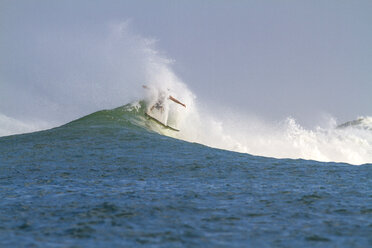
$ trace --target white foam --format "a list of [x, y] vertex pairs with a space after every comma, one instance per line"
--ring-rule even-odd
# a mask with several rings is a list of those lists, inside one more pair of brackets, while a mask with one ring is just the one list
[[181, 132], [173, 134], [173, 136], [187, 141], [201, 143], [212, 147], [256, 155], [279, 158], [300, 158], [328, 162], [332, 161], [337, 162], [344, 162], [352, 164], [372, 163], [372, 132], [367, 129], [353, 128], [339, 129], [335, 126], [331, 127], [316, 127], [313, 129], [305, 129], [292, 118], [276, 123], [268, 123], [255, 118], [248, 118], [243, 115], [232, 117], [227, 113], [227, 117], [219, 119], [213, 118], [211, 115], [194, 113], [189, 115], [182, 125]]
[[[359, 125], [346, 128], [338, 128], [335, 120], [330, 118], [327, 125], [323, 127], [318, 126], [312, 129], [306, 129], [290, 117], [282, 121], [271, 123], [255, 117], [249, 117], [242, 114], [233, 114], [229, 112], [220, 112], [217, 117], [212, 115], [210, 111], [200, 109], [195, 102], [194, 94], [174, 75], [168, 65], [164, 65], [163, 72], [164, 80], [157, 78], [160, 88], [170, 88], [174, 94], [187, 104], [187, 109], [179, 108], [179, 116], [183, 117], [178, 125], [181, 131], [177, 133], [155, 129], [160, 133], [190, 142], [194, 142], [217, 148], [256, 155], [279, 158], [307, 159], [328, 162], [344, 162], [358, 165], [372, 162], [372, 146], [371, 117], [364, 117]], [[166, 82], [163, 86], [160, 82]], [[151, 98], [150, 102], [156, 100]]]

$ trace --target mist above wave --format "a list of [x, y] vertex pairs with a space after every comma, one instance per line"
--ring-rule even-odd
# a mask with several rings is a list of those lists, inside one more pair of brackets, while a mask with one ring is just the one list
[[[9, 62], [0, 68], [1, 89], [0, 94], [1, 103], [0, 108], [0, 113], [4, 116], [23, 127], [6, 132], [5, 124], [5, 118], [1, 127], [3, 135], [38, 130], [63, 124], [98, 110], [113, 108], [142, 97], [141, 83], [150, 82], [157, 83], [160, 74], [162, 81], [167, 80], [175, 81], [175, 76], [168, 68], [169, 60], [157, 52], [154, 40], [144, 38], [131, 32], [128, 22], [107, 25], [92, 32], [69, 30], [50, 30], [36, 29], [32, 31], [36, 34], [29, 37], [27, 42], [20, 41], [19, 48], [4, 55], [9, 57]], [[32, 126], [28, 120], [32, 120]], [[37, 123], [43, 123], [40, 127]]]

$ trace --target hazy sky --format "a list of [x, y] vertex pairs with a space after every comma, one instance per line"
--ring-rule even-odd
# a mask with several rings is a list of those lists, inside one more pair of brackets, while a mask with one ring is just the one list
[[144, 37], [157, 39], [156, 47], [168, 57], [175, 60], [173, 67], [176, 73], [193, 91], [204, 104], [236, 109], [240, 112], [252, 113], [270, 119], [281, 119], [291, 115], [306, 124], [324, 114], [331, 114], [342, 122], [354, 119], [359, 116], [372, 116], [372, 1], [288, 1], [157, 1], [0, 1], [0, 67], [12, 63], [17, 64], [18, 54], [10, 52], [27, 44], [28, 39], [43, 32], [47, 33], [56, 30], [70, 30], [96, 35], [109, 23], [129, 20], [132, 31]]

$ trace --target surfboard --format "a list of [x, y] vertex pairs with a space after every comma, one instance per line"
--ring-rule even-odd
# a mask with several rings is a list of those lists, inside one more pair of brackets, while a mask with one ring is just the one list
[[145, 115], [150, 119], [158, 124], [159, 124], [163, 127], [167, 129], [171, 129], [170, 130], [179, 132], [180, 130], [177, 129], [173, 127], [167, 125], [162, 122], [155, 117], [150, 114], [147, 112], [145, 112]]

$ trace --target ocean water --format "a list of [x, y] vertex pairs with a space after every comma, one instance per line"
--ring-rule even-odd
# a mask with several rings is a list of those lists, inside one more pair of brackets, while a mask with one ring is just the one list
[[[172, 61], [156, 48], [156, 41], [133, 33], [126, 23], [113, 23], [110, 27], [76, 32], [57, 30], [36, 33], [35, 37], [28, 37], [16, 50], [11, 52], [1, 68], [0, 115], [0, 247], [279, 247], [372, 247], [372, 116], [364, 116], [342, 124], [332, 117], [315, 127], [305, 128], [293, 117], [273, 122], [261, 120], [259, 116], [247, 116], [246, 107], [231, 109], [227, 98], [210, 107], [180, 79], [172, 68]], [[164, 101], [167, 117], [180, 132], [169, 131], [145, 116], [145, 110], [158, 101], [159, 92], [165, 92], [185, 104], [186, 108], [169, 101]], [[214, 82], [203, 82], [212, 86]]]
[[[278, 159], [218, 149], [169, 137], [180, 135], [170, 133], [144, 116], [144, 102], [134, 105], [128, 105], [111, 110], [100, 111], [59, 127], [31, 133], [0, 137], [0, 247], [237, 247], [372, 247], [372, 164], [365, 163], [358, 166], [346, 163], [326, 162], [298, 159]], [[368, 161], [371, 151], [367, 150], [363, 157]], [[365, 133], [371, 130], [362, 129]]]

